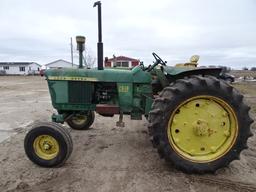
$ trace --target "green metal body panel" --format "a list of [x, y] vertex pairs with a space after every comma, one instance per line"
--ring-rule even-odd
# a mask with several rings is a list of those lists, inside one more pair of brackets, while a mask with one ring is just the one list
[[[139, 111], [141, 113], [145, 113], [145, 106], [143, 106], [146, 100], [143, 95], [147, 94], [148, 97], [152, 96], [152, 92], [150, 84], [151, 82], [151, 73], [143, 71], [139, 66], [131, 70], [111, 69], [100, 70], [94, 69], [51, 69], [46, 71], [46, 78], [48, 82], [53, 107], [58, 110], [59, 113], [68, 113], [72, 111], [82, 111], [95, 110], [98, 103], [93, 103], [90, 99], [88, 95], [92, 95], [95, 89], [94, 85], [98, 84], [107, 83], [112, 83], [116, 84], [117, 92], [117, 97], [111, 100], [111, 104], [114, 104], [120, 107], [120, 109], [123, 113], [128, 114]], [[72, 102], [71, 97], [81, 97], [77, 102]], [[149, 97], [147, 100], [149, 103]], [[87, 97], [88, 99], [83, 99]], [[53, 118], [57, 119], [56, 117]]]
[[[109, 82], [124, 83], [128, 82], [133, 83], [150, 83], [151, 81], [151, 77], [150, 73], [144, 71], [138, 66], [131, 70], [113, 69], [106, 69], [102, 70], [92, 69], [73, 69], [69, 68], [55, 69], [51, 69], [46, 71], [46, 78], [50, 80], [61, 80], [65, 80], [65, 77], [67, 77], [66, 80], [82, 81], [101, 82]], [[67, 78], [70, 77], [72, 78]]]
[[187, 68], [175, 67], [167, 66], [163, 66], [164, 71], [168, 74], [173, 76], [189, 70], [193, 70], [193, 68]]
[[163, 67], [164, 73], [165, 73], [169, 75], [169, 76], [176, 77], [180, 78], [180, 77], [188, 75], [196, 75], [201, 74], [210, 75], [218, 77], [221, 71], [221, 68], [199, 68], [181, 67], [175, 67], [165, 66]]
[[157, 77], [161, 83], [162, 87], [164, 87], [168, 86], [170, 82], [168, 80], [166, 76], [166, 74], [164, 74], [162, 70], [160, 69], [162, 68], [156, 68], [154, 71]]
[[131, 83], [117, 83], [118, 97], [118, 103], [121, 108], [123, 112], [131, 112], [131, 111], [133, 107], [132, 103], [133, 99], [133, 84]]
[[[68, 68], [58, 69], [51, 69], [46, 71], [45, 75], [48, 82], [53, 107], [58, 111], [59, 115], [53, 115], [53, 120], [61, 122], [71, 113], [82, 111], [96, 110], [97, 104], [111, 104], [119, 107], [120, 111], [125, 114], [130, 114], [132, 119], [141, 119], [142, 114], [147, 115], [151, 109], [151, 106], [153, 102], [153, 95], [151, 82], [153, 76], [156, 76], [160, 82], [162, 87], [168, 86], [173, 77], [175, 79], [191, 74], [195, 74], [199, 73], [216, 75], [218, 71], [217, 69], [208, 69], [186, 68], [163, 66], [162, 68], [156, 67], [152, 72], [145, 71], [141, 66], [137, 66], [131, 70], [114, 69], [114, 68], [101, 70], [93, 69], [72, 69]], [[111, 91], [115, 94], [110, 99], [106, 101], [98, 99], [95, 99], [97, 90], [99, 86], [104, 88], [111, 84]]]

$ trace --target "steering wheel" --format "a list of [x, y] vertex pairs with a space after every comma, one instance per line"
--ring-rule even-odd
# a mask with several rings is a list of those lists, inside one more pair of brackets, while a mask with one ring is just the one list
[[148, 68], [148, 71], [151, 71], [153, 69], [159, 64], [166, 66], [166, 62], [163, 61], [157, 54], [153, 52], [152, 54], [153, 56], [156, 60], [156, 62], [154, 62], [154, 64]]

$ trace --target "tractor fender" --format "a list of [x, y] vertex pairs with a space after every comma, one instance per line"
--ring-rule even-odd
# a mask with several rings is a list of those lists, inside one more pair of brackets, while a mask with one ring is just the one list
[[218, 78], [219, 77], [222, 70], [221, 68], [194, 68], [192, 69], [187, 70], [189, 69], [184, 70], [186, 69], [182, 70], [184, 71], [180, 70], [181, 71], [174, 73], [176, 74], [168, 73], [167, 71], [167, 79], [171, 79], [174, 80], [183, 78], [187, 76], [198, 75], [209, 75], [214, 76]]

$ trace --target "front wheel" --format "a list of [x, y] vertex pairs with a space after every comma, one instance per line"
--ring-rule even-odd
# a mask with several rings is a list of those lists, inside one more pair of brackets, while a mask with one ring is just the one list
[[250, 130], [250, 125], [253, 121], [249, 116], [248, 112], [250, 108], [243, 102], [243, 97], [232, 87], [226, 83], [213, 77], [196, 76], [186, 79], [178, 80], [168, 87], [164, 88], [159, 97], [154, 102], [149, 117], [149, 131], [152, 136], [152, 140], [155, 147], [157, 147], [159, 154], [169, 162], [173, 163], [176, 168], [188, 173], [199, 173], [214, 172], [218, 169], [227, 165], [232, 161], [239, 158], [240, 152], [247, 147], [247, 138], [253, 135]]
[[35, 124], [31, 130], [26, 134], [24, 141], [24, 146], [26, 154], [31, 161], [40, 166], [45, 167], [53, 167], [60, 166], [67, 160], [71, 153], [73, 149], [73, 145], [71, 137], [67, 129], [56, 123], [39, 123]]
[[73, 129], [80, 130], [88, 130], [93, 123], [95, 118], [95, 114], [94, 111], [90, 111], [84, 114], [75, 114], [73, 115], [69, 118], [68, 118], [66, 122], [67, 122], [69, 126]]

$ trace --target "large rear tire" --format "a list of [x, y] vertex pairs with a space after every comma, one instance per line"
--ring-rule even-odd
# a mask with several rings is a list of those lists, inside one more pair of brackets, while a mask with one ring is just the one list
[[51, 122], [45, 123], [39, 123], [35, 124], [25, 137], [24, 142], [24, 146], [26, 154], [31, 161], [40, 166], [45, 167], [58, 167], [64, 164], [69, 157], [73, 150], [73, 146], [72, 139], [68, 130], [59, 124]]
[[210, 76], [205, 77], [199, 76], [194, 76], [190, 78], [177, 80], [169, 86], [163, 89], [159, 96], [154, 102], [149, 117], [149, 133], [151, 134], [153, 145], [157, 148], [159, 155], [167, 161], [173, 163], [176, 168], [188, 173], [201, 173], [214, 172], [218, 169], [228, 165], [232, 160], [239, 159], [239, 155], [242, 150], [247, 148], [247, 140], [252, 134], [250, 130], [250, 124], [253, 122], [248, 113], [250, 109], [243, 101], [243, 96], [239, 94], [237, 90], [223, 81]]

